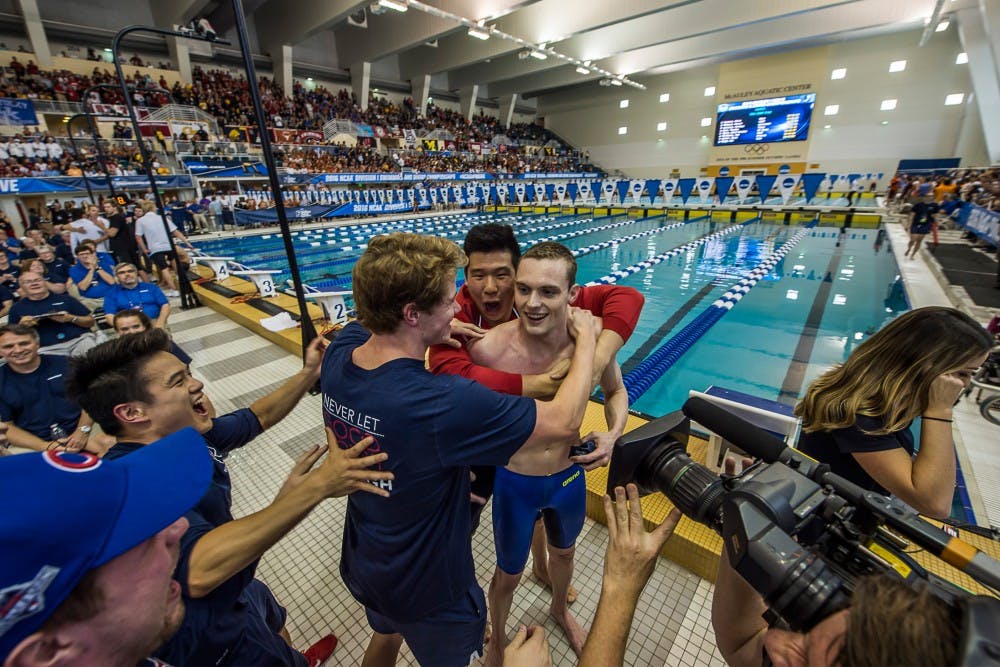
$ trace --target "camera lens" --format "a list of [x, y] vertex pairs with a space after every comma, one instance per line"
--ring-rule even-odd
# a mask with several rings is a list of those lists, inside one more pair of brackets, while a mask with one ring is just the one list
[[638, 468], [638, 480], [643, 487], [659, 489], [688, 517], [713, 528], [721, 519], [721, 507], [723, 495], [725, 490], [719, 477], [703, 466], [693, 461], [687, 453], [678, 445], [653, 448]]

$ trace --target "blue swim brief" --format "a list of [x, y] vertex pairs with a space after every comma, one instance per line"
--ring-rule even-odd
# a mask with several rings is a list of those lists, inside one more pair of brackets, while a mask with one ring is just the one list
[[499, 568], [509, 574], [517, 574], [523, 571], [528, 557], [535, 522], [540, 512], [543, 519], [549, 543], [556, 548], [566, 549], [573, 546], [584, 525], [586, 506], [585, 474], [581, 466], [574, 464], [560, 472], [546, 476], [527, 476], [502, 468], [497, 468], [492, 509], [496, 553]]

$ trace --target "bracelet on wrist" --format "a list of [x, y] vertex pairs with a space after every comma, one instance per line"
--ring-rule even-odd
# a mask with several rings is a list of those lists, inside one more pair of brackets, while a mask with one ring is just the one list
[[922, 414], [921, 419], [924, 420], [928, 420], [944, 422], [949, 423], [953, 423], [954, 419], [947, 419], [928, 416]]

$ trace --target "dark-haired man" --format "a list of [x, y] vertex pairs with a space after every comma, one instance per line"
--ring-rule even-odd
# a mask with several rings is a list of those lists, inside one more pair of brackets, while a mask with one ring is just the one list
[[110, 288], [104, 298], [103, 305], [107, 323], [112, 326], [115, 313], [125, 310], [140, 310], [146, 314], [157, 328], [165, 328], [172, 308], [165, 294], [157, 285], [140, 281], [137, 267], [133, 264], [123, 262], [114, 267], [115, 277], [119, 283]]
[[103, 305], [103, 299], [115, 285], [114, 267], [110, 256], [104, 253], [99, 256], [94, 246], [88, 243], [81, 243], [75, 250], [77, 261], [69, 269], [69, 278], [76, 286], [80, 295], [81, 302], [93, 309]]
[[[112, 319], [112, 325], [115, 331], [120, 335], [138, 334], [152, 329], [154, 325], [148, 316], [141, 310], [124, 310], [116, 312]], [[186, 365], [190, 365], [192, 361], [191, 357], [171, 338], [170, 352]]]
[[418, 662], [439, 667], [468, 666], [471, 656], [481, 652], [486, 613], [482, 590], [476, 581], [470, 541], [471, 523], [468, 509], [470, 464], [503, 465], [516, 452], [557, 447], [567, 456], [569, 448], [560, 445], [577, 434], [590, 388], [597, 323], [589, 312], [577, 310], [568, 325], [578, 341], [570, 370], [552, 402], [499, 394], [457, 376], [432, 376], [423, 368], [427, 346], [448, 341], [456, 311], [455, 276], [465, 257], [453, 242], [423, 235], [398, 233], [374, 238], [353, 269], [354, 297], [360, 323], [350, 323], [332, 342], [323, 363], [322, 384], [325, 423], [350, 443], [373, 437], [372, 449], [390, 454], [386, 467], [394, 473], [390, 497], [384, 501], [359, 493], [349, 498], [340, 572], [352, 595], [365, 605], [368, 620], [374, 632], [365, 655], [365, 665], [393, 665], [404, 637]]
[[342, 451], [328, 435], [327, 459], [316, 466], [325, 449], [313, 445], [298, 461], [275, 500], [262, 510], [236, 520], [231, 514], [231, 481], [222, 457], [241, 446], [284, 417], [317, 380], [324, 339], [318, 337], [308, 349], [304, 369], [276, 391], [244, 409], [217, 418], [202, 385], [169, 350], [170, 339], [162, 329], [154, 329], [145, 333], [123, 336], [103, 344], [75, 362], [68, 392], [118, 443], [106, 454], [109, 459], [130, 455], [152, 442], [190, 425], [205, 436], [214, 458], [213, 484], [197, 506], [185, 515], [190, 524], [181, 541], [181, 555], [177, 571], [188, 612], [178, 633], [157, 652], [157, 657], [177, 665], [285, 665], [302, 667], [318, 665], [331, 654], [337, 639], [330, 634], [303, 654], [288, 645], [282, 635], [286, 614], [266, 585], [253, 577], [260, 556], [306, 517], [322, 500], [360, 490], [381, 494], [368, 480], [387, 480], [392, 475], [364, 469], [385, 459], [385, 455], [357, 458], [371, 441], [365, 440], [356, 447]]
[[182, 535], [188, 523], [182, 516], [204, 493], [210, 481], [211, 461], [201, 437], [189, 430], [123, 461], [103, 461], [92, 454], [61, 452], [34, 453], [0, 458], [0, 488], [4, 488], [6, 508], [0, 515], [0, 550], [4, 561], [0, 571], [0, 662], [6, 667], [134, 667], [141, 662], [152, 665], [163, 664], [145, 660], [178, 626], [185, 612], [177, 583], [172, 577]]

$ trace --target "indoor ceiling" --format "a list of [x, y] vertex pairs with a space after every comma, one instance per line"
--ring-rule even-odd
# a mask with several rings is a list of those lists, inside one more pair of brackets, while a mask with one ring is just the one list
[[[400, 82], [432, 75], [454, 93], [477, 85], [479, 98], [498, 98], [515, 94], [523, 99], [573, 87], [607, 85], [612, 74], [639, 84], [649, 76], [707, 64], [910, 29], [925, 25], [930, 18], [946, 20], [951, 12], [975, 5], [975, 0], [577, 0], [426, 0], [403, 12], [384, 5], [405, 5], [407, 0], [358, 1], [352, 0], [296, 0], [292, 12], [288, 0], [247, 0], [244, 7], [253, 17], [262, 50], [269, 51], [280, 45], [293, 45], [330, 30], [339, 66], [345, 69], [362, 62], [372, 62], [374, 70], [398, 72]], [[477, 39], [455, 17], [466, 19], [493, 34], [488, 40]], [[419, 4], [454, 15], [445, 18], [415, 7]], [[538, 46], [548, 51], [546, 59], [538, 59]], [[226, 16], [212, 15], [225, 28]]]

